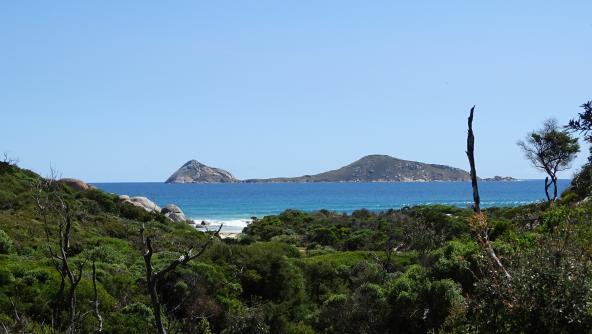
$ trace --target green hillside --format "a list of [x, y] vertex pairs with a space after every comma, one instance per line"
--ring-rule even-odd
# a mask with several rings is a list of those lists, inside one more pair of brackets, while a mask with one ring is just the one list
[[[326, 211], [307, 213], [292, 210], [255, 220], [237, 240], [213, 238], [203, 254], [163, 275], [155, 284], [167, 333], [472, 333], [492, 332], [513, 333], [561, 333], [590, 332], [592, 328], [592, 247], [591, 208], [586, 204], [575, 204], [582, 196], [568, 191], [555, 205], [540, 204], [508, 209], [489, 209], [482, 220], [475, 220], [471, 210], [442, 206], [415, 207], [378, 213], [360, 210], [348, 215]], [[173, 223], [161, 215], [118, 202], [115, 196], [96, 190], [77, 191], [7, 163], [0, 163], [0, 330], [9, 333], [92, 333], [100, 330], [105, 333], [156, 333], [154, 305], [151, 301], [144, 257], [145, 248], [141, 233], [142, 226], [153, 247], [152, 265], [157, 272], [178, 260], [192, 247], [195, 255], [210, 239], [210, 235], [197, 231], [185, 223]], [[63, 248], [73, 275], [73, 283], [66, 276], [61, 295], [60, 232], [68, 221], [71, 225], [69, 241]], [[479, 234], [484, 225], [489, 232], [488, 239], [511, 277], [506, 277], [492, 259]]]

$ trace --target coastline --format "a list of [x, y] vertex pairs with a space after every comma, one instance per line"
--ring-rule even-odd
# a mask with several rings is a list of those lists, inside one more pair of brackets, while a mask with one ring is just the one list
[[222, 224], [222, 228], [219, 234], [221, 239], [232, 238], [237, 238], [242, 232], [242, 230], [252, 222], [252, 219], [237, 219], [225, 220], [203, 219], [199, 219], [191, 218], [188, 220], [192, 226], [198, 230], [203, 231], [214, 231], [218, 229]]

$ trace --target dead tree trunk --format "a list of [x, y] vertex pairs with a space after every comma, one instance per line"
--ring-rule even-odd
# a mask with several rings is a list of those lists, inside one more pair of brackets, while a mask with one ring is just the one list
[[94, 260], [92, 263], [92, 276], [94, 295], [94, 312], [98, 322], [98, 326], [97, 330], [98, 334], [103, 332], [103, 319], [100, 313], [99, 308], [99, 301], [97, 289], [96, 268], [96, 264]]
[[166, 334], [167, 332], [163, 320], [161, 306], [159, 299], [157, 288], [158, 281], [164, 277], [168, 273], [174, 270], [177, 266], [186, 264], [192, 260], [202, 255], [209, 246], [218, 235], [223, 225], [220, 225], [219, 229], [209, 237], [207, 242], [203, 245], [197, 253], [192, 254], [193, 247], [183, 253], [184, 254], [177, 259], [173, 261], [163, 269], [159, 271], [154, 270], [152, 266], [152, 256], [154, 253], [150, 237], [145, 237], [144, 230], [145, 232], [144, 225], [141, 226], [141, 235], [144, 248], [144, 259], [146, 271], [147, 288], [150, 295], [152, 306], [155, 318], [155, 325], [159, 334]]
[[496, 265], [504, 274], [509, 280], [511, 276], [505, 268], [496, 253], [488, 237], [487, 217], [481, 212], [480, 205], [480, 199], [478, 187], [478, 182], [475, 164], [474, 153], [474, 135], [472, 125], [475, 106], [472, 106], [468, 120], [467, 150], [466, 152], [469, 162], [474, 204], [473, 202], [473, 209], [475, 213], [473, 219], [477, 229], [477, 234], [480, 242], [483, 246]]
[[475, 106], [473, 106], [470, 111], [470, 114], [468, 118], [468, 126], [467, 145], [467, 149], [466, 154], [467, 154], [470, 166], [470, 174], [472, 185], [472, 190], [474, 202], [473, 205], [473, 209], [475, 213], [481, 213], [480, 206], [480, 199], [478, 187], [477, 176], [474, 155], [474, 135], [472, 125], [474, 113]]

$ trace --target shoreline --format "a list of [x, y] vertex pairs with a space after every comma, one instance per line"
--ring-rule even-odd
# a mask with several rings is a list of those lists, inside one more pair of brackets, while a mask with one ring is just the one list
[[203, 219], [197, 219], [191, 218], [189, 220], [191, 225], [198, 230], [206, 232], [207, 231], [214, 231], [218, 229], [222, 224], [222, 228], [219, 234], [221, 239], [231, 238], [232, 239], [236, 238], [242, 233], [243, 229], [251, 223], [253, 219], [239, 219], [225, 220]]

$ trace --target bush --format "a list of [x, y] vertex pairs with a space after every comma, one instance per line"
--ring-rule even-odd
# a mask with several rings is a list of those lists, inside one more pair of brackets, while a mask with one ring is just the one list
[[95, 201], [100, 207], [103, 211], [111, 213], [115, 213], [117, 211], [116, 198], [114, 195], [111, 195], [97, 189], [90, 189], [83, 192], [82, 195], [86, 198]]
[[331, 229], [323, 227], [316, 229], [312, 231], [312, 241], [318, 243], [322, 245], [332, 245], [337, 241], [337, 237], [335, 233], [332, 229]]
[[1, 228], [0, 231], [0, 254], [8, 254], [12, 252], [13, 250], [13, 246], [12, 241], [8, 235]]
[[432, 273], [436, 278], [443, 279], [451, 279], [460, 283], [465, 291], [472, 290], [474, 282], [474, 277], [472, 273], [476, 270], [476, 265], [477, 259], [480, 254], [478, 246], [473, 240], [467, 241], [454, 240], [447, 243], [445, 246], [434, 251], [430, 254], [432, 265]]
[[592, 193], [592, 164], [588, 163], [582, 167], [582, 168], [574, 177], [569, 188], [574, 193], [580, 198], [578, 199], [583, 199], [588, 196]]
[[432, 331], [441, 327], [453, 308], [463, 301], [462, 291], [456, 282], [448, 279], [438, 280], [432, 280], [429, 276], [428, 269], [415, 265], [409, 268], [403, 275], [393, 281], [389, 290], [389, 301], [392, 311], [390, 315], [390, 321], [391, 329], [395, 332], [420, 333], [424, 333]]

